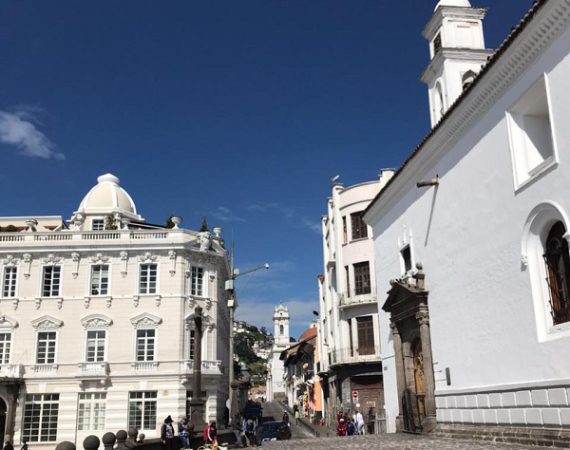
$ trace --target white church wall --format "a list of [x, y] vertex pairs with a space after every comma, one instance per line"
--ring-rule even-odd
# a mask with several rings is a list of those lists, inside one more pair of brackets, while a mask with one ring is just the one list
[[[568, 217], [570, 206], [568, 198], [570, 162], [567, 149], [570, 143], [570, 130], [563, 123], [570, 113], [570, 60], [566, 57], [570, 46], [570, 33], [566, 31], [496, 99], [493, 106], [454, 142], [442, 143], [443, 150], [437, 155], [427, 147], [411, 162], [373, 212], [378, 292], [386, 292], [390, 288], [389, 279], [402, 275], [397, 243], [403, 233], [412, 233], [414, 259], [423, 263], [429, 295], [430, 321], [439, 420], [447, 422], [553, 426], [570, 425], [569, 409], [570, 361], [563, 357], [570, 341], [570, 323], [554, 328], [544, 320], [546, 304], [543, 298], [534, 299], [531, 287], [531, 275], [522, 254], [525, 224], [532, 210], [546, 201], [558, 206], [562, 217]], [[551, 169], [536, 176], [524, 187], [515, 191], [507, 122], [505, 113], [544, 73], [547, 77], [552, 123], [559, 160]], [[380, 318], [384, 365], [384, 380], [389, 429], [394, 430], [394, 418], [398, 413], [393, 352], [388, 315], [382, 312]], [[433, 177], [440, 175], [440, 187], [416, 189], [415, 182]], [[451, 386], [446, 385], [445, 368], [450, 368]], [[379, 297], [380, 307], [386, 298]], [[431, 140], [437, 142], [437, 133]]]

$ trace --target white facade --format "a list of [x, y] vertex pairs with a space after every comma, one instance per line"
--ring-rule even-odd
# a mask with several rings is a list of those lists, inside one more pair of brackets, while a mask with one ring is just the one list
[[16, 444], [26, 439], [32, 448], [53, 448], [55, 442], [66, 440], [81, 443], [85, 436], [135, 426], [149, 437], [155, 436], [166, 415], [186, 415], [192, 380], [194, 311], [199, 304], [203, 309], [202, 386], [206, 401], [204, 419], [223, 418], [228, 391], [229, 316], [225, 298], [224, 283], [228, 276], [226, 252], [221, 238], [178, 228], [179, 220], [173, 219], [175, 226], [169, 229], [148, 225], [137, 212], [133, 201], [114, 176], [108, 174], [98, 178], [98, 183], [85, 197], [67, 228], [61, 218], [0, 218], [3, 231], [9, 223], [20, 231], [0, 233], [0, 272], [2, 287], [0, 302], [0, 376], [0, 398], [7, 409], [6, 436], [11, 435]]
[[[319, 373], [326, 373], [331, 386], [328, 391], [330, 398], [326, 399], [325, 417], [335, 418], [334, 412], [340, 407], [349, 407], [351, 400], [350, 376], [366, 373], [370, 368], [362, 367], [366, 363], [380, 363], [379, 335], [376, 284], [374, 277], [374, 253], [371, 229], [362, 221], [362, 214], [371, 201], [385, 185], [394, 173], [390, 170], [385, 170], [380, 173], [379, 179], [345, 188], [339, 184], [332, 185], [332, 195], [328, 200], [328, 210], [322, 221], [324, 267], [325, 273], [319, 280], [320, 311], [319, 334], [318, 342], [320, 358]], [[378, 382], [381, 386], [381, 376], [378, 372]], [[378, 407], [381, 399], [378, 399], [374, 407]]]
[[267, 395], [267, 400], [270, 401], [285, 397], [285, 387], [284, 380], [285, 370], [283, 362], [280, 359], [281, 354], [290, 344], [289, 319], [290, 319], [287, 307], [281, 304], [275, 308], [273, 317], [274, 327], [274, 343], [268, 358]]
[[[570, 321], [554, 324], [544, 256], [547, 236], [557, 221], [568, 231], [570, 212], [570, 128], [565, 124], [570, 114], [570, 0], [551, 0], [538, 2], [455, 106], [393, 178], [369, 208], [364, 219], [373, 226], [378, 292], [390, 291], [390, 280], [404, 277], [402, 243], [410, 246], [412, 264], [423, 263], [428, 300], [438, 424], [504, 426], [552, 429], [570, 426], [570, 362], [567, 357], [570, 340]], [[384, 386], [389, 430], [394, 431], [399, 406], [396, 365], [389, 313], [380, 312], [380, 333], [384, 359]], [[439, 185], [417, 188], [415, 183], [439, 177]], [[379, 295], [379, 306], [387, 299]]]

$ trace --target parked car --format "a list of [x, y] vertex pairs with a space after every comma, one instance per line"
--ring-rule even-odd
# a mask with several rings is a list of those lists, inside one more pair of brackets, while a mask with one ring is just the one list
[[264, 442], [278, 440], [287, 440], [291, 438], [291, 431], [289, 425], [284, 422], [272, 421], [268, 422], [265, 422], [261, 425], [259, 433], [259, 441]]

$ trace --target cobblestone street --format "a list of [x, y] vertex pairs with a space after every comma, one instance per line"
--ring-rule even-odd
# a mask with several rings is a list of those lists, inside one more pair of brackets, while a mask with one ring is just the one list
[[501, 450], [529, 449], [531, 447], [511, 444], [495, 444], [488, 442], [453, 439], [437, 438], [426, 436], [419, 436], [403, 434], [385, 434], [385, 435], [321, 438], [271, 442], [262, 445], [270, 450], [277, 450], [281, 449], [292, 450], [337, 450], [375, 449], [388, 450], [422, 449], [429, 450], [484, 450], [488, 449]]

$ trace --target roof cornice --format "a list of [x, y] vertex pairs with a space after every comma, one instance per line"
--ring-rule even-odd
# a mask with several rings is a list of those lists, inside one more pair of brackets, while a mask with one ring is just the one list
[[409, 192], [409, 185], [415, 185], [417, 176], [436, 160], [441, 159], [473, 124], [495, 104], [497, 100], [515, 80], [535, 61], [538, 56], [570, 23], [570, 0], [537, 0], [533, 7], [524, 17], [504, 41], [473, 83], [462, 94], [448, 110], [441, 120], [411, 153], [385, 187], [378, 194], [365, 211], [365, 221], [369, 224], [386, 212], [404, 195]]
[[454, 48], [443, 48], [436, 53], [436, 54], [422, 74], [420, 78], [422, 82], [429, 84], [429, 82], [433, 77], [438, 75], [439, 71], [437, 69], [443, 66], [443, 59], [449, 60], [470, 61], [479, 60], [482, 64], [486, 63], [489, 57], [493, 55], [493, 50], [487, 49]]
[[484, 8], [459, 7], [453, 6], [444, 6], [438, 8], [424, 28], [422, 34], [427, 40], [431, 41], [440, 27], [444, 18], [457, 18], [477, 20], [482, 20], [485, 16], [488, 10]]

